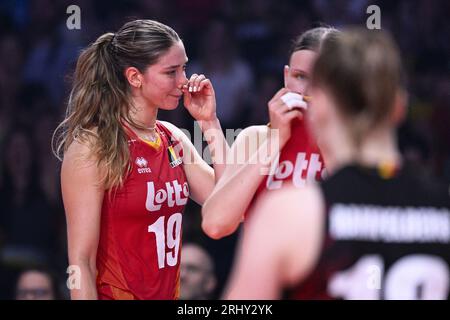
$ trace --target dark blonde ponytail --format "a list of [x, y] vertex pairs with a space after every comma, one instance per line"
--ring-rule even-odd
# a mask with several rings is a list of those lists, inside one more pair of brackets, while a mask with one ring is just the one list
[[129, 112], [132, 107], [129, 85], [124, 75], [124, 70], [129, 67], [135, 67], [142, 72], [151, 65], [157, 62], [160, 56], [169, 50], [174, 43], [180, 40], [175, 31], [166, 25], [150, 20], [137, 20], [126, 23], [116, 34], [110, 33], [104, 34], [80, 53], [77, 63], [67, 109], [66, 117], [55, 131], [53, 138], [54, 153], [61, 159], [64, 153], [74, 140], [89, 144], [91, 151], [98, 160], [98, 165], [104, 168], [105, 175], [101, 182], [107, 189], [121, 185], [125, 174], [129, 168], [129, 153], [126, 135], [121, 122], [128, 122], [139, 128], [129, 117]]

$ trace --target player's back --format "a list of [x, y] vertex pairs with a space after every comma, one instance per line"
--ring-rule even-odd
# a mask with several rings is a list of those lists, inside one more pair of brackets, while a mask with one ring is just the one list
[[406, 165], [400, 171], [389, 168], [368, 168], [352, 165], [343, 168], [321, 184], [321, 189], [326, 205], [326, 223], [323, 236], [322, 250], [314, 271], [300, 284], [288, 293], [289, 298], [320, 299], [340, 298], [345, 299], [449, 299], [450, 282], [450, 198], [448, 185], [439, 184], [429, 178], [419, 175], [417, 171]]

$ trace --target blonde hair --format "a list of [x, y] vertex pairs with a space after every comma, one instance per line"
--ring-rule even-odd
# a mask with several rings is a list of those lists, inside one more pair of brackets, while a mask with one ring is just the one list
[[134, 20], [123, 25], [116, 34], [110, 33], [104, 34], [80, 53], [77, 63], [65, 118], [56, 129], [53, 136], [52, 144], [55, 155], [61, 160], [68, 148], [75, 140], [89, 145], [91, 154], [95, 155], [98, 167], [105, 168], [101, 183], [106, 189], [122, 185], [126, 174], [130, 168], [130, 158], [127, 140], [127, 135], [121, 123], [127, 122], [138, 128], [143, 128], [129, 118], [129, 111], [132, 107], [129, 84], [124, 74], [124, 70], [129, 67], [136, 67], [140, 72], [144, 73], [147, 67], [155, 63], [175, 43], [181, 40], [176, 32], [164, 24], [151, 20]]

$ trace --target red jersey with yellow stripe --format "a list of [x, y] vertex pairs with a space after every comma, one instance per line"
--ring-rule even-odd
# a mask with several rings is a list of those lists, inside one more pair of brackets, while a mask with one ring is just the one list
[[156, 128], [159, 140], [153, 143], [141, 139], [129, 129], [125, 130], [129, 133], [128, 143], [130, 152], [131, 171], [127, 176], [122, 187], [105, 193], [102, 209], [100, 235], [97, 257], [97, 288], [99, 299], [177, 299], [179, 288], [179, 272], [182, 229], [182, 213], [189, 196], [188, 186], [182, 164], [182, 149], [181, 142], [175, 140], [168, 129], [158, 121]]
[[[287, 185], [293, 185], [298, 188], [301, 188], [308, 184], [322, 180], [326, 174], [324, 162], [320, 151], [314, 138], [310, 133], [307, 124], [304, 120], [297, 119], [292, 122], [291, 137], [280, 152], [279, 160], [274, 162], [269, 173], [258, 188], [253, 199], [253, 203], [259, 197], [271, 191], [280, 189]], [[248, 219], [248, 210], [246, 216]]]

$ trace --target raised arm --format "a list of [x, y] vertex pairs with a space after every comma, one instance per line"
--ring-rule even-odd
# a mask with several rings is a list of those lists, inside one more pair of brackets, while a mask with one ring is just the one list
[[198, 123], [207, 141], [213, 163], [212, 169], [202, 158], [186, 135], [180, 129], [167, 122], [163, 122], [167, 127], [183, 144], [183, 165], [190, 188], [191, 198], [201, 206], [211, 193], [216, 183], [224, 172], [226, 165], [226, 158], [229, 151], [229, 147], [223, 134], [219, 121], [216, 116], [216, 103], [214, 90], [210, 80], [206, 78], [203, 74], [193, 74], [187, 83], [182, 88], [184, 96], [184, 106]]
[[212, 194], [207, 200], [202, 209], [202, 227], [205, 233], [215, 240], [231, 234], [237, 229], [255, 194], [259, 185], [263, 180], [273, 162], [277, 159], [279, 152], [289, 139], [291, 132], [291, 121], [303, 115], [298, 109], [290, 109], [283, 100], [282, 96], [290, 91], [282, 87], [274, 96], [268, 104], [269, 113], [271, 122], [271, 130], [266, 126], [253, 126], [242, 131], [231, 148], [228, 164], [224, 175], [216, 186]]
[[202, 121], [199, 125], [204, 133], [210, 149], [213, 163], [213, 168], [204, 161], [188, 137], [178, 128], [169, 122], [161, 121], [183, 145], [183, 163], [184, 169], [190, 190], [191, 198], [199, 204], [202, 205], [211, 193], [217, 181], [222, 175], [225, 169], [226, 163], [226, 155], [230, 151], [221, 129], [219, 121], [216, 119], [211, 121]]
[[96, 257], [99, 239], [101, 210], [104, 193], [103, 187], [99, 185], [100, 177], [100, 171], [96, 164], [96, 160], [89, 156], [89, 147], [85, 144], [73, 142], [65, 154], [62, 166], [61, 177], [62, 191], [67, 223], [68, 247], [69, 265], [81, 272], [74, 273], [81, 276], [80, 283], [80, 288], [71, 288], [71, 299], [97, 299], [96, 280]]
[[257, 189], [265, 176], [265, 171], [268, 171], [271, 160], [275, 157], [278, 152], [278, 148], [272, 148], [273, 153], [269, 153], [270, 141], [267, 141], [268, 135], [268, 128], [265, 126], [253, 126], [245, 129], [240, 133], [231, 148], [229, 155], [229, 163], [222, 177], [216, 186], [214, 190], [203, 206], [202, 211], [202, 227], [205, 233], [212, 238], [218, 239], [233, 233], [237, 229], [243, 218], [243, 216], [252, 200]]

